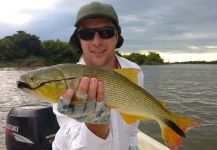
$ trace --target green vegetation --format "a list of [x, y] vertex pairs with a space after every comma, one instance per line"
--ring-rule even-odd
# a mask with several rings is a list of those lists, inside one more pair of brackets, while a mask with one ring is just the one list
[[75, 63], [79, 61], [80, 55], [79, 54], [75, 54], [71, 52], [69, 44], [61, 41], [60, 40], [52, 41], [54, 40], [50, 40], [42, 42], [43, 47], [44, 51], [44, 54], [46, 58], [46, 65], [51, 65], [63, 63]]
[[152, 52], [151, 51], [148, 55], [137, 53], [132, 53], [129, 55], [125, 55], [121, 56], [123, 57], [138, 64], [139, 65], [150, 64], [154, 65], [152, 64], [163, 64], [164, 62], [163, 60], [158, 53]]
[[18, 31], [17, 34], [0, 39], [0, 67], [24, 67], [22, 66], [29, 67], [51, 65], [57, 64], [60, 63], [76, 63], [78, 60], [80, 56], [79, 54], [73, 54], [70, 50], [69, 44], [58, 40], [54, 41], [55, 40], [50, 40], [41, 42], [37, 36], [29, 34], [23, 31]]

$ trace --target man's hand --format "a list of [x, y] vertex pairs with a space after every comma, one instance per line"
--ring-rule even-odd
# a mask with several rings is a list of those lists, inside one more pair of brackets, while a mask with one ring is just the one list
[[[109, 126], [108, 122], [110, 118], [110, 110], [106, 108], [105, 104], [104, 93], [104, 87], [103, 82], [99, 81], [98, 82], [96, 78], [83, 77], [81, 80], [77, 90], [71, 89], [66, 90], [62, 95], [58, 104], [58, 111], [80, 122], [82, 122], [86, 123], [86, 125], [93, 133], [102, 138], [106, 138], [109, 132]], [[76, 98], [73, 100], [74, 96]]]

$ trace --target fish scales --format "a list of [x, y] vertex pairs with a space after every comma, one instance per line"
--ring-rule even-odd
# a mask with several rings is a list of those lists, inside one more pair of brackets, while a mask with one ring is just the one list
[[[149, 110], [150, 105], [151, 106], [156, 107], [156, 104], [151, 102], [153, 98], [148, 92], [144, 92], [143, 88], [142, 91], [138, 86], [131, 82], [126, 78], [121, 75], [110, 70], [104, 69], [100, 69], [92, 68], [84, 66], [79, 66], [73, 67], [72, 68], [70, 64], [68, 67], [64, 67], [60, 70], [67, 76], [65, 78], [71, 77], [75, 77], [76, 78], [76, 82], [72, 85], [73, 82], [68, 81], [68, 86], [71, 88], [77, 88], [79, 81], [82, 76], [95, 77], [99, 80], [103, 81], [103, 82], [105, 86], [105, 97], [107, 100], [107, 104], [110, 105], [115, 106], [119, 106], [116, 108], [122, 112], [126, 112], [126, 110], [130, 110], [130, 114], [138, 115], [139, 114], [144, 113], [144, 110]], [[155, 114], [160, 111], [157, 109], [152, 112]], [[132, 104], [137, 104], [135, 105]]]
[[[105, 86], [105, 95], [108, 104], [118, 106], [124, 106], [123, 110], [124, 109], [130, 109], [133, 113], [135, 109], [137, 111], [140, 107], [141, 112], [145, 105], [144, 104], [142, 108], [140, 104], [139, 106], [132, 107], [132, 103], [141, 103], [141, 97], [137, 90], [134, 84], [124, 77], [110, 70], [103, 70], [101, 69], [93, 71], [92, 67], [90, 69], [85, 66], [74, 66], [72, 68], [70, 64], [69, 66], [65, 66], [58, 69], [66, 76], [63, 78], [75, 77], [76, 79], [72, 81], [67, 81], [68, 87], [71, 88], [77, 88], [79, 81], [82, 76], [95, 77], [99, 80], [103, 81], [103, 82]], [[132, 86], [133, 84], [134, 88], [128, 88]], [[141, 96], [144, 97], [144, 96], [145, 95]], [[129, 85], [126, 84], [131, 84]]]

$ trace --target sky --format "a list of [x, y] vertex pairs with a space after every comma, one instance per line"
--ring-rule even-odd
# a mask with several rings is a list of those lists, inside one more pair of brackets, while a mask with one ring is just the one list
[[[152, 52], [157, 52], [165, 61], [174, 62], [188, 61], [203, 60], [208, 61], [217, 60], [217, 0], [99, 0], [99, 1], [111, 4], [115, 9], [118, 15], [123, 37], [125, 41], [122, 47], [118, 49], [121, 53], [127, 54], [133, 52], [145, 53]], [[90, 0], [0, 0], [0, 39], [4, 38], [5, 36], [12, 35], [21, 30], [40, 37], [40, 40], [60, 40], [67, 43], [74, 29], [74, 24], [78, 10], [83, 5], [92, 1]]]

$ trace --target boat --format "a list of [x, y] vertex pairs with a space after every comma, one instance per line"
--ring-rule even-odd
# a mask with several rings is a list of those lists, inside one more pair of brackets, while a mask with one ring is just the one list
[[137, 134], [137, 135], [139, 150], [170, 150], [170, 149], [161, 143], [156, 140], [152, 138], [146, 134], [140, 131]]
[[[21, 106], [13, 107], [10, 111], [7, 116], [5, 137], [6, 145], [7, 150], [31, 150], [52, 150], [52, 141], [54, 140], [56, 132], [58, 131], [59, 127], [51, 105], [23, 105]], [[139, 147], [140, 150], [168, 150], [170, 149], [159, 142], [144, 133], [139, 131], [137, 135]]]

